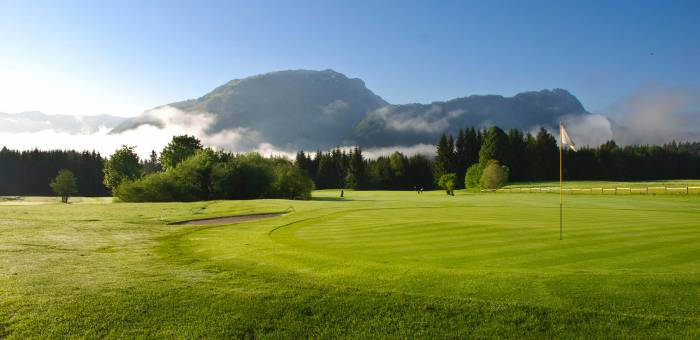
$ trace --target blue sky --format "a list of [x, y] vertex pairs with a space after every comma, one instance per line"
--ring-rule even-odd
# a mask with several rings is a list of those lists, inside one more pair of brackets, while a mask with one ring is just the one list
[[391, 103], [427, 102], [474, 94], [512, 95], [520, 91], [563, 87], [578, 96], [589, 111], [611, 113], [614, 103], [651, 83], [700, 89], [700, 1], [486, 1], [482, 2], [340, 1], [184, 1], [0, 1], [0, 112], [38, 110], [50, 113], [135, 115], [153, 106], [200, 96], [228, 80], [281, 69], [332, 69], [364, 80], [368, 87]]

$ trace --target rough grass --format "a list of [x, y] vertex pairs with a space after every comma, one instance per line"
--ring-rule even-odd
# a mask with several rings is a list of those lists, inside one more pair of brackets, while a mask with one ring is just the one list
[[[338, 191], [318, 191], [313, 202], [273, 200], [148, 204], [108, 203], [102, 200], [84, 200], [74, 204], [0, 205], [0, 337], [182, 337], [271, 338], [330, 337], [366, 338], [387, 337], [551, 337], [699, 337], [700, 329], [700, 196], [571, 196], [566, 200], [564, 241], [558, 241], [558, 196], [542, 194], [470, 194], [459, 192], [452, 198], [441, 192], [345, 192], [346, 200], [337, 199]], [[295, 211], [280, 217], [224, 226], [175, 226], [167, 223], [208, 217], [284, 211]]]

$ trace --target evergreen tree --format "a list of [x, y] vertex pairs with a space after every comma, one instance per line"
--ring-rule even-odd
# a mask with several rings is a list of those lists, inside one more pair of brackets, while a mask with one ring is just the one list
[[145, 160], [142, 165], [145, 174], [148, 174], [156, 172], [162, 171], [162, 168], [157, 154], [155, 150], [152, 150], [148, 160]]
[[529, 163], [528, 150], [525, 138], [521, 130], [515, 129], [510, 129], [508, 132], [508, 138], [510, 154], [510, 157], [508, 161], [505, 165], [509, 168], [509, 176], [511, 181], [525, 181], [528, 177]]
[[484, 136], [483, 143], [480, 150], [479, 157], [479, 162], [484, 167], [489, 160], [496, 160], [505, 165], [509, 158], [508, 139], [505, 133], [498, 127], [494, 126], [489, 129]]
[[354, 189], [360, 189], [365, 188], [366, 182], [366, 175], [365, 162], [363, 158], [362, 153], [360, 148], [356, 146], [349, 156], [349, 165], [347, 174], [346, 179], [346, 183], [347, 187]]
[[481, 147], [481, 137], [475, 128], [471, 127], [465, 131], [465, 135], [466, 159], [466, 164], [465, 168], [468, 168], [470, 166], [479, 162], [479, 154]]
[[[454, 170], [458, 179], [463, 179], [467, 169], [468, 165], [468, 146], [464, 130], [460, 129], [459, 128], [455, 144], [455, 153]], [[458, 188], [463, 188], [463, 184], [464, 184], [462, 180], [458, 180], [456, 184]]]
[[453, 147], [454, 143], [450, 143], [446, 134], [443, 133], [441, 136], [437, 146], [437, 152], [433, 169], [434, 171], [434, 178], [439, 179], [443, 175], [451, 172], [451, 165], [453, 157]]
[[558, 153], [558, 146], [554, 137], [544, 128], [541, 128], [537, 134], [528, 144], [528, 152], [531, 157], [530, 166], [531, 164], [530, 180], [551, 180], [558, 179], [559, 166]]

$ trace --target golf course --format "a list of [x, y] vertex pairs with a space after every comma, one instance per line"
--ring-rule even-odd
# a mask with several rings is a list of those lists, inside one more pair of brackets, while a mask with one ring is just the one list
[[[700, 337], [700, 195], [565, 195], [563, 240], [559, 240], [559, 195], [540, 193], [474, 193], [459, 191], [452, 197], [441, 191], [357, 191], [319, 190], [310, 201], [270, 200], [214, 201], [186, 203], [114, 203], [108, 198], [71, 198], [71, 204], [59, 204], [55, 198], [32, 197], [0, 201], [0, 338], [110, 337], [115, 338], [149, 337], [180, 338], [220, 337], [233, 338], [449, 338], [462, 337], [559, 338]], [[226, 224], [180, 224], [185, 221], [268, 213]]]

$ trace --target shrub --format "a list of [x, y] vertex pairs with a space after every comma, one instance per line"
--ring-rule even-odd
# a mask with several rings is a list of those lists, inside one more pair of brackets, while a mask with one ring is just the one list
[[485, 167], [482, 175], [480, 181], [481, 188], [486, 189], [497, 189], [503, 186], [507, 183], [509, 174], [509, 168], [506, 166], [501, 166], [499, 162], [495, 160], [490, 160]]
[[194, 155], [182, 161], [178, 165], [163, 172], [152, 173], [137, 180], [124, 180], [113, 193], [122, 201], [133, 202], [189, 201], [215, 199], [250, 199], [272, 197], [295, 199], [310, 199], [314, 184], [303, 171], [294, 166], [290, 161], [282, 158], [265, 158], [256, 153], [233, 155], [208, 149], [197, 150]]
[[454, 196], [454, 192], [456, 180], [456, 174], [454, 173], [449, 173], [441, 176], [438, 180], [438, 186], [439, 186], [445, 190], [448, 195], [450, 195]]
[[306, 176], [303, 170], [291, 164], [285, 164], [277, 167], [275, 171], [276, 178], [274, 186], [275, 196], [280, 198], [293, 199], [301, 199], [306, 200], [311, 199], [311, 193], [314, 189], [314, 184], [312, 180]]
[[470, 166], [467, 171], [465, 177], [465, 188], [472, 189], [478, 189], [480, 186], [480, 181], [482, 174], [482, 169], [479, 163]]

